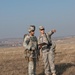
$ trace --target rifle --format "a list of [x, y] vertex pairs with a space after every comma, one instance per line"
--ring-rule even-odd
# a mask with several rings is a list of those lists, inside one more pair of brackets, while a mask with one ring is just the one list
[[48, 44], [46, 43], [40, 43], [39, 45], [38, 43], [39, 49], [43, 48], [41, 47]]

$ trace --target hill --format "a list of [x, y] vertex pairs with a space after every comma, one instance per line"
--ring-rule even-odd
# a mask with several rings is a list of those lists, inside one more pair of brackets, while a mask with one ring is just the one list
[[[21, 47], [12, 47], [4, 48], [0, 48], [0, 75], [27, 75], [27, 65], [28, 61], [27, 63], [26, 60], [24, 58], [24, 49], [21, 45]], [[56, 45], [57, 45], [55, 53], [55, 62], [57, 73], [57, 75], [75, 75], [75, 37], [70, 37], [68, 38], [60, 39], [56, 40]], [[37, 75], [44, 75], [43, 70], [44, 72], [43, 67], [43, 63], [41, 57], [39, 61], [37, 64]]]

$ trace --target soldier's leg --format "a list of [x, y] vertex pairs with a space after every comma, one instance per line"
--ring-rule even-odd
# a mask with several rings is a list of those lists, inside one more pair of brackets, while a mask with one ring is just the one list
[[56, 73], [54, 61], [54, 55], [53, 51], [50, 51], [48, 56], [49, 62], [50, 67], [51, 71], [52, 74], [56, 75]]
[[33, 71], [34, 75], [36, 75], [36, 58], [34, 58], [33, 61], [34, 67]]
[[52, 43], [52, 46], [50, 47], [50, 51], [49, 51], [51, 55], [52, 61], [54, 62], [55, 55], [55, 51], [56, 45], [53, 41]]
[[[50, 59], [52, 60], [48, 60], [51, 62], [50, 68], [51, 66], [51, 72], [55, 75], [56, 75], [55, 72], [56, 72], [54, 63], [55, 53], [56, 45], [53, 41], [52, 44], [52, 45], [50, 49]], [[52, 64], [53, 64], [53, 65], [52, 66]]]
[[43, 55], [43, 59], [45, 72], [46, 75], [49, 75], [50, 73], [49, 63], [48, 58], [48, 53], [47, 52], [43, 52], [42, 55]]
[[34, 61], [29, 61], [28, 70], [28, 74], [30, 75], [34, 75]]

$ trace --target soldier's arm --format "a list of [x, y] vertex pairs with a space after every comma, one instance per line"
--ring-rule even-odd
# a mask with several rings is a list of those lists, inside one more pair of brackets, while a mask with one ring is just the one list
[[48, 34], [49, 36], [53, 35], [56, 31], [54, 28], [53, 30], [49, 31]]
[[32, 48], [27, 44], [29, 44], [29, 40], [30, 41], [28, 37], [27, 36], [24, 40], [23, 45], [25, 48], [26, 49], [30, 50]]

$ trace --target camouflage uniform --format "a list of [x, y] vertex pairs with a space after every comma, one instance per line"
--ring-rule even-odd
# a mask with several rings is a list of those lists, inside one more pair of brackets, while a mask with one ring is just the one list
[[[36, 62], [37, 54], [37, 50], [38, 46], [37, 48], [38, 45], [36, 36], [33, 36], [27, 35], [24, 40], [23, 46], [25, 47], [25, 50], [27, 50], [27, 56], [29, 61], [28, 62], [28, 75], [36, 75]], [[32, 28], [31, 26], [29, 29], [29, 33], [31, 30], [34, 30], [33, 26]]]
[[[54, 33], [50, 31], [50, 32], [47, 33], [45, 34], [45, 33], [42, 35], [39, 36], [39, 38], [38, 38], [38, 44], [45, 43], [47, 44], [42, 46], [41, 51], [42, 51], [42, 58], [43, 58], [43, 62], [44, 62], [44, 69], [45, 69], [45, 73], [46, 75], [50, 75], [50, 70], [51, 70], [52, 75], [57, 75], [55, 74], [56, 70], [55, 70], [55, 65], [54, 65], [54, 54], [53, 53], [54, 53], [53, 50], [55, 50], [55, 44], [52, 43], [52, 41], [51, 41], [51, 36]], [[40, 26], [40, 29], [44, 29], [44, 27], [43, 26]], [[49, 43], [50, 43], [50, 44]], [[49, 44], [49, 45], [48, 45]]]

